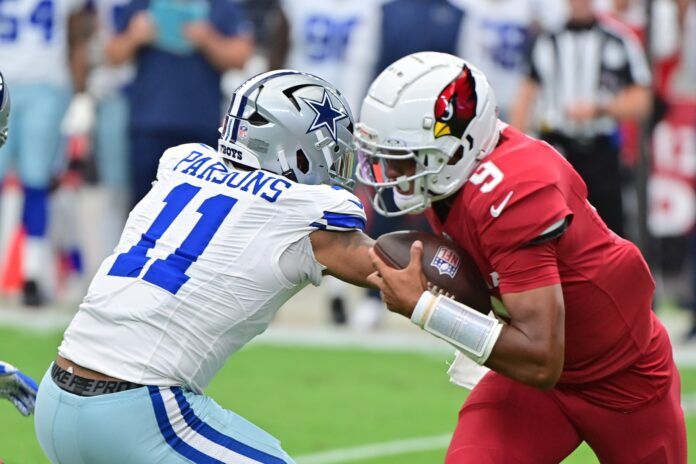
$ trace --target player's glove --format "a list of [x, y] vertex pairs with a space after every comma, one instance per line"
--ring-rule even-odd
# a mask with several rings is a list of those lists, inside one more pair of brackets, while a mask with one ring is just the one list
[[67, 137], [78, 136], [86, 136], [91, 132], [95, 124], [96, 112], [94, 99], [88, 93], [79, 93], [74, 95], [62, 120], [61, 127], [61, 131], [62, 135]]
[[34, 409], [38, 386], [34, 380], [21, 372], [13, 366], [7, 363], [0, 361], [0, 397], [9, 399], [24, 416], [28, 416], [33, 413]]

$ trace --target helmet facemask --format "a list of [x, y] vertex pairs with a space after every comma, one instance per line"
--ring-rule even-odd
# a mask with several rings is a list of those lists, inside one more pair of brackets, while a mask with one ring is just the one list
[[[452, 184], [460, 184], [458, 179], [461, 172], [460, 164], [464, 162], [461, 155], [463, 149], [453, 138], [441, 139], [435, 146], [422, 146], [409, 149], [388, 147], [384, 145], [371, 144], [358, 136], [357, 140], [359, 165], [356, 176], [360, 182], [375, 189], [372, 203], [374, 208], [379, 214], [389, 217], [407, 214], [417, 214], [428, 208], [432, 202], [440, 200], [454, 193], [458, 187], [452, 189]], [[389, 163], [409, 161], [413, 162], [413, 172], [396, 178], [388, 178]], [[389, 204], [388, 197], [392, 195], [396, 210]]]

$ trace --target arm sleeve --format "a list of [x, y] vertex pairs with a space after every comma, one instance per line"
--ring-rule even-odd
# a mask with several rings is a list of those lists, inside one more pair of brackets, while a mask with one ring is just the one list
[[[552, 227], [566, 218], [570, 221], [572, 213], [560, 191], [551, 183], [531, 183], [517, 188], [504, 211], [497, 218], [488, 213], [482, 221], [479, 231], [484, 251], [498, 275], [501, 293], [519, 292], [554, 284], [560, 282], [556, 259], [556, 248], [557, 240], [551, 240], [538, 244], [534, 242]], [[500, 204], [500, 199], [496, 198], [493, 204]], [[516, 193], [518, 198], [514, 199]]]
[[211, 9], [211, 21], [216, 30], [223, 35], [230, 37], [241, 35], [251, 35], [253, 32], [253, 25], [248, 19], [246, 13], [240, 4], [231, 0], [218, 0], [219, 4], [218, 9]]

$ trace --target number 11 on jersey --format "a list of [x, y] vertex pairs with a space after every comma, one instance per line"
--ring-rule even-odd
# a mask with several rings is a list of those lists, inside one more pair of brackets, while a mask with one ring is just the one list
[[[165, 259], [156, 259], [141, 278], [175, 295], [183, 284], [190, 278], [186, 273], [191, 264], [196, 261], [206, 248], [214, 235], [237, 201], [237, 199], [220, 194], [204, 200], [197, 211], [201, 216], [189, 234], [178, 248]], [[148, 250], [155, 248], [157, 242], [180, 214], [199, 192], [202, 188], [184, 183], [173, 188], [164, 200], [165, 205], [146, 232], [142, 234], [140, 240], [127, 252], [119, 254], [108, 273], [110, 276], [138, 278], [149, 261], [153, 259], [147, 256]]]

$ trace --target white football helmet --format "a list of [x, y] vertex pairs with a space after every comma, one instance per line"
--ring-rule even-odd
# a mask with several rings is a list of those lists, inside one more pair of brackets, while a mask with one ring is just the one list
[[279, 70], [260, 74], [248, 80], [235, 90], [220, 131], [218, 150], [222, 157], [232, 163], [254, 169], [264, 169], [303, 184], [330, 184], [353, 190], [353, 116], [343, 95], [333, 86], [317, 76], [293, 70]]
[[[374, 188], [373, 205], [376, 211], [386, 216], [420, 213], [432, 203], [455, 193], [469, 177], [480, 160], [492, 151], [498, 141], [500, 135], [495, 97], [487, 80], [481, 72], [462, 59], [444, 53], [419, 52], [400, 59], [383, 71], [372, 84], [364, 101], [355, 133], [359, 162], [357, 177], [360, 182]], [[414, 160], [415, 174], [392, 179], [387, 177], [387, 163], [391, 160]], [[389, 207], [384, 194], [392, 190], [397, 210]]]

